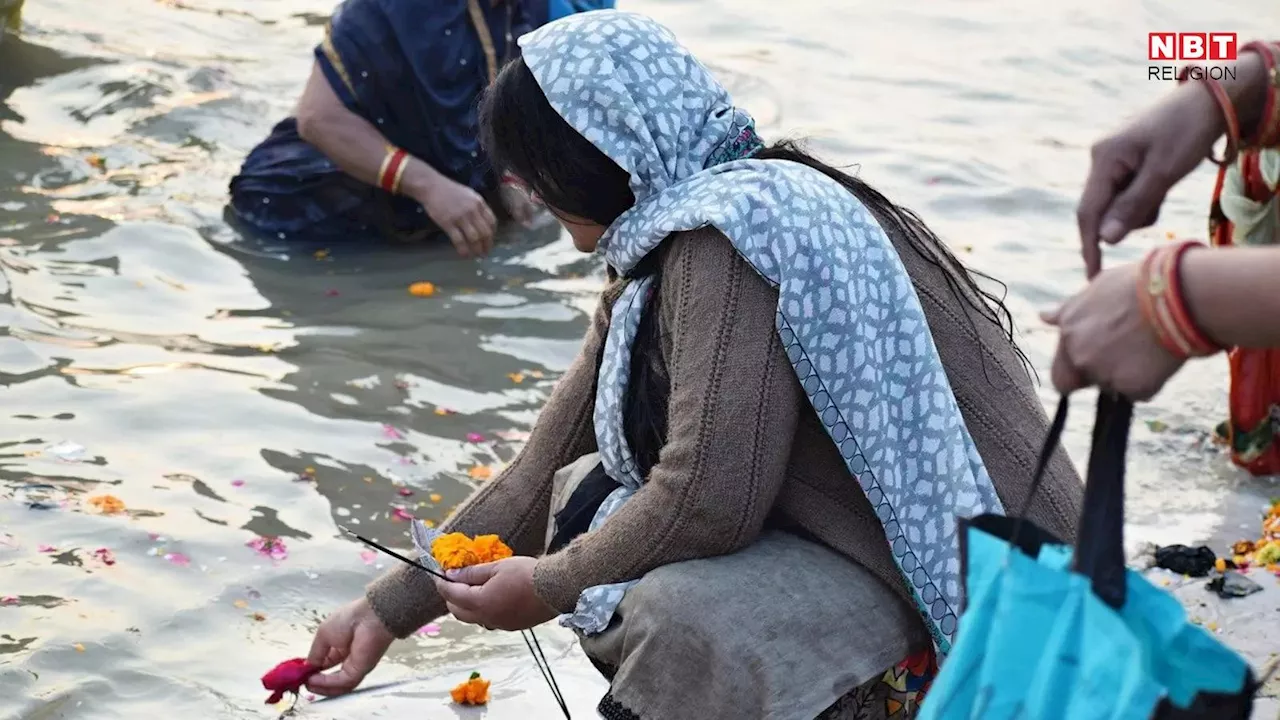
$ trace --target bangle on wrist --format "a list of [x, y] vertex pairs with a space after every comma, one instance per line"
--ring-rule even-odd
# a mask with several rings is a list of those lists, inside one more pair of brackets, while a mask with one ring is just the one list
[[1243, 147], [1248, 148], [1265, 148], [1280, 144], [1280, 101], [1276, 98], [1280, 87], [1280, 44], [1255, 41], [1242, 46], [1240, 52], [1253, 52], [1259, 55], [1265, 67], [1265, 99], [1257, 127], [1251, 135], [1243, 140]]
[[1147, 255], [1140, 268], [1137, 287], [1139, 306], [1145, 319], [1163, 348], [1179, 360], [1213, 355], [1223, 348], [1210, 339], [1195, 321], [1185, 301], [1180, 274], [1182, 259], [1189, 250], [1204, 247], [1199, 242], [1188, 241], [1154, 250]]
[[383, 160], [378, 174], [377, 185], [382, 189], [393, 194], [399, 194], [404, 174], [408, 164], [409, 157], [407, 152], [401, 149], [389, 146], [387, 153]]
[[[1208, 158], [1213, 162], [1221, 166], [1227, 166], [1234, 162], [1241, 146], [1240, 129], [1238, 117], [1230, 97], [1220, 81], [1210, 77], [1206, 73], [1197, 79], [1210, 93], [1218, 105], [1223, 115], [1226, 126], [1227, 145], [1222, 158], [1214, 158], [1211, 150]], [[1185, 83], [1190, 77], [1191, 65], [1183, 68], [1178, 77], [1179, 84]]]

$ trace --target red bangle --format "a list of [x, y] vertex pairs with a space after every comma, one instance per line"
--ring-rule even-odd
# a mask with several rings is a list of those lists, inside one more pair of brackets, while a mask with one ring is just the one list
[[1188, 241], [1177, 245], [1157, 249], [1148, 254], [1140, 269], [1137, 289], [1140, 309], [1163, 348], [1176, 358], [1183, 360], [1193, 357], [1202, 357], [1214, 354], [1222, 349], [1207, 336], [1194, 321], [1183, 296], [1180, 275], [1181, 260], [1191, 248], [1203, 247], [1200, 243]]
[[400, 148], [391, 148], [384, 159], [378, 175], [378, 186], [389, 193], [397, 194], [399, 189], [407, 163], [408, 153]]
[[[1229, 165], [1235, 160], [1241, 145], [1239, 120], [1233, 104], [1225, 89], [1219, 81], [1205, 74], [1198, 79], [1209, 91], [1219, 106], [1227, 126], [1227, 145], [1222, 159], [1214, 158], [1211, 150], [1209, 159], [1216, 164], [1224, 166]], [[1180, 84], [1185, 83], [1189, 78], [1189, 73], [1193, 66], [1187, 66], [1179, 73], [1178, 80]]]
[[1280, 102], [1276, 101], [1280, 83], [1280, 45], [1258, 41], [1254, 41], [1243, 46], [1239, 52], [1256, 52], [1262, 59], [1267, 71], [1266, 98], [1257, 129], [1245, 142], [1245, 147], [1270, 147], [1280, 144]]

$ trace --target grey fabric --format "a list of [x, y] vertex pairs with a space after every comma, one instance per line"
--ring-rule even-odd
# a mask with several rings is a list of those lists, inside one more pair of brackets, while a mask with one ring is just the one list
[[867, 569], [824, 547], [784, 532], [770, 531], [745, 550], [731, 555], [671, 564], [648, 573], [623, 597], [609, 627], [601, 634], [581, 638], [582, 647], [594, 661], [615, 670], [610, 691], [612, 698], [645, 720], [713, 719], [812, 720], [852, 689], [878, 677], [912, 653], [929, 647], [931, 637], [914, 609]]

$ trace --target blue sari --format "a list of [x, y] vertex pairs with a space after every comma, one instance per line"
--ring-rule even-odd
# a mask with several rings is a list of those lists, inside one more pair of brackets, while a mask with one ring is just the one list
[[[612, 0], [346, 0], [336, 10], [314, 57], [336, 95], [349, 110], [373, 124], [387, 139], [454, 180], [489, 196], [496, 183], [477, 138], [477, 107], [480, 94], [504, 63], [519, 53], [514, 39], [540, 25], [571, 12], [612, 6]], [[335, 242], [385, 237], [400, 240], [420, 239], [435, 234], [435, 227], [421, 206], [411, 198], [396, 196], [352, 178], [299, 135], [295, 117], [278, 122], [267, 138], [250, 152], [230, 186], [230, 211], [239, 226], [271, 239]]]

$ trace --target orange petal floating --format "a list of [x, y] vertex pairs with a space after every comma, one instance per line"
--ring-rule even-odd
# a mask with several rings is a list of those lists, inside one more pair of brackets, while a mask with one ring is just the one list
[[414, 283], [409, 286], [408, 290], [411, 295], [419, 297], [432, 297], [436, 292], [436, 286], [430, 282], [423, 281]]
[[115, 514], [125, 511], [125, 504], [118, 498], [112, 495], [107, 494], [89, 498], [87, 502], [104, 514]]
[[454, 702], [461, 705], [487, 705], [490, 682], [481, 678], [480, 672], [473, 672], [466, 681], [453, 688], [450, 692], [451, 697]]
[[487, 480], [492, 476], [492, 471], [488, 466], [482, 465], [475, 465], [467, 472], [471, 478], [477, 480]]

